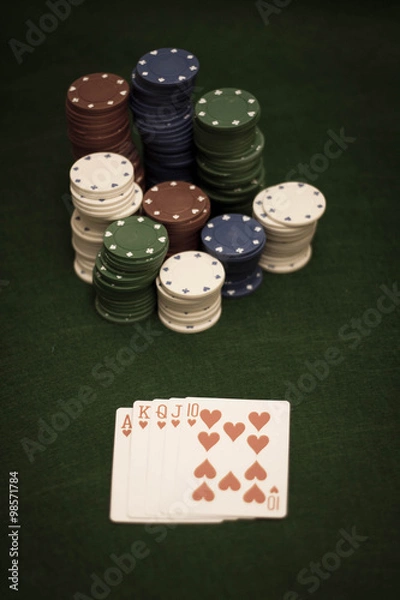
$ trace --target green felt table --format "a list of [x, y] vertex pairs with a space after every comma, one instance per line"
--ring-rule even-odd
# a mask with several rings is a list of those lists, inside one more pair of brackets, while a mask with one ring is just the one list
[[[399, 230], [398, 142], [398, 10], [394, 1], [378, 7], [372, 2], [249, 1], [183, 2], [76, 2], [64, 20], [41, 18], [51, 11], [44, 1], [7, 3], [2, 16], [3, 49], [0, 308], [1, 312], [1, 355], [2, 541], [8, 532], [8, 472], [19, 472], [19, 595], [8, 589], [10, 537], [2, 554], [2, 598], [155, 600], [260, 598], [264, 600], [392, 598], [398, 588], [398, 550], [395, 542], [399, 508], [398, 355], [399, 304], [396, 236]], [[312, 260], [306, 268], [290, 275], [267, 275], [256, 294], [236, 301], [225, 300], [219, 324], [199, 335], [180, 335], [164, 328], [155, 315], [138, 327], [111, 325], [94, 311], [92, 289], [77, 278], [73, 270], [68, 198], [68, 172], [72, 162], [64, 114], [65, 90], [74, 79], [89, 72], [110, 71], [129, 79], [132, 68], [143, 53], [163, 45], [187, 48], [198, 56], [201, 65], [195, 94], [225, 86], [242, 87], [257, 96], [263, 110], [260, 124], [266, 139], [264, 155], [267, 185], [300, 178], [320, 188], [327, 198], [327, 209], [318, 227]], [[115, 409], [138, 400], [187, 396], [286, 399], [292, 402], [289, 501], [288, 515], [285, 519], [229, 522], [218, 525], [182, 525], [160, 528], [111, 523], [108, 517]], [[136, 332], [146, 348], [127, 363], [125, 349]], [[61, 415], [71, 398], [80, 401], [80, 414], [68, 420]], [[27, 40], [28, 20], [54, 31]], [[118, 571], [116, 557], [136, 552], [135, 562]], [[30, 47], [12, 45], [11, 38]]]

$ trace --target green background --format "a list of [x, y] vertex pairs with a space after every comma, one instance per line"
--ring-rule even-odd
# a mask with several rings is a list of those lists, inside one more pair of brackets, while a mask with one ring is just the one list
[[[180, 2], [98, 2], [86, 0], [18, 64], [7, 42], [12, 37], [24, 43], [29, 19], [36, 23], [49, 10], [44, 2], [14, 2], [3, 9], [1, 264], [0, 284], [1, 354], [2, 533], [7, 534], [7, 473], [18, 469], [20, 484], [20, 587], [19, 598], [72, 599], [78, 591], [90, 598], [93, 573], [100, 577], [114, 564], [110, 555], [128, 553], [135, 541], [142, 540], [150, 551], [105, 597], [112, 599], [165, 600], [185, 598], [293, 600], [312, 597], [324, 599], [392, 598], [398, 588], [398, 550], [395, 542], [399, 511], [398, 358], [399, 306], [386, 299], [387, 314], [375, 310], [384, 285], [391, 289], [398, 279], [396, 236], [399, 230], [398, 142], [398, 9], [389, 2], [377, 9], [372, 2], [310, 2], [295, 0], [269, 15], [252, 1]], [[74, 275], [67, 201], [69, 167], [72, 163], [64, 114], [66, 88], [77, 76], [96, 71], [111, 71], [128, 78], [141, 54], [163, 45], [189, 49], [199, 57], [198, 94], [222, 86], [243, 87], [261, 102], [267, 184], [279, 184], [298, 163], [321, 165], [315, 155], [323, 152], [331, 130], [356, 139], [319, 174], [314, 169], [312, 182], [327, 196], [327, 210], [318, 227], [312, 260], [305, 269], [290, 275], [266, 275], [260, 290], [245, 299], [224, 302], [221, 321], [209, 331], [188, 337], [166, 330], [155, 316], [142, 326], [154, 332], [147, 340], [147, 349], [112, 377], [96, 381], [91, 371], [126, 347], [136, 328], [110, 325], [94, 312], [92, 290]], [[290, 383], [299, 391], [292, 398], [289, 509], [287, 519], [230, 522], [221, 525], [179, 526], [159, 532], [137, 525], [112, 524], [108, 517], [115, 408], [130, 405], [136, 400], [188, 395], [276, 399], [286, 397]], [[88, 386], [96, 397], [67, 428], [28, 457], [21, 440], [37, 441], [40, 422], [50, 424], [62, 401], [78, 397]], [[353, 530], [366, 539], [337, 565], [331, 554], [345, 531]], [[329, 366], [320, 382], [303, 376], [336, 347], [337, 364]], [[339, 567], [310, 580], [311, 562]], [[1, 576], [6, 598], [8, 556], [3, 548]], [[298, 388], [309, 383], [309, 393]], [[362, 333], [355, 333], [361, 318]]]

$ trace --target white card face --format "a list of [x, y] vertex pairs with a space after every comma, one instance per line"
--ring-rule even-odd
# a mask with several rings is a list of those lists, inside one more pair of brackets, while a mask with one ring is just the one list
[[150, 422], [152, 414], [152, 402], [137, 400], [133, 405], [132, 428], [133, 433], [131, 442], [130, 453], [129, 482], [129, 495], [128, 512], [131, 517], [137, 517], [142, 518], [146, 516], [145, 508], [146, 502], [146, 487], [148, 472], [148, 447], [150, 436]]
[[130, 444], [132, 437], [132, 407], [120, 408], [116, 410], [113, 459], [111, 487], [110, 519], [115, 522], [130, 522], [127, 512], [129, 481], [128, 477], [129, 473], [129, 458]]
[[[217, 399], [200, 400], [188, 398], [186, 410], [188, 417], [181, 432], [181, 443], [175, 489], [175, 505], [183, 504], [188, 514], [193, 516], [210, 515], [232, 517], [243, 517], [280, 518], [285, 516], [287, 511], [287, 490], [289, 447], [289, 425], [290, 405], [287, 401], [239, 400], [230, 401]], [[167, 508], [162, 505], [161, 512]]]
[[[163, 470], [159, 498], [159, 507], [164, 506], [168, 507], [174, 500], [174, 493], [177, 474], [177, 463], [180, 446], [180, 433], [184, 416], [184, 405], [185, 401], [179, 398], [171, 398], [169, 401], [169, 409], [166, 421], [166, 432], [163, 461]], [[172, 519], [174, 515], [165, 509], [161, 514], [162, 515]]]
[[162, 483], [163, 461], [164, 453], [168, 411], [168, 400], [162, 399], [154, 399], [151, 408], [150, 433], [147, 455], [147, 471], [146, 490], [145, 513], [151, 517], [158, 517], [158, 507], [160, 492], [160, 487]]

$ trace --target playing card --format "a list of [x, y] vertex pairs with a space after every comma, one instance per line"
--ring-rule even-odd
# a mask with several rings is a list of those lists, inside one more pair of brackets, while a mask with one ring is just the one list
[[155, 399], [151, 404], [151, 413], [149, 435], [149, 440], [147, 448], [147, 477], [145, 487], [145, 499], [144, 510], [146, 515], [150, 517], [158, 517], [158, 507], [160, 492], [160, 487], [162, 484], [163, 462], [165, 449], [165, 441], [168, 415], [169, 401], [164, 399]]
[[133, 404], [132, 423], [132, 428], [133, 432], [130, 449], [129, 483], [128, 506], [128, 514], [132, 517], [142, 518], [146, 516], [145, 506], [146, 504], [146, 487], [148, 475], [148, 465], [150, 430], [150, 422], [152, 414], [152, 402], [138, 400]]
[[[188, 514], [193, 516], [208, 515], [238, 517], [261, 517], [278, 518], [287, 515], [287, 493], [290, 405], [287, 401], [239, 400], [230, 401], [217, 399], [200, 400], [188, 398], [181, 437], [174, 494], [175, 502], [185, 505]], [[163, 503], [162, 512], [167, 508]]]
[[287, 514], [287, 499], [290, 404], [285, 401], [248, 400], [227, 398], [188, 398], [157, 399], [153, 401], [136, 401], [133, 408], [120, 408], [116, 413], [110, 513], [110, 519], [115, 522], [156, 522], [213, 523], [240, 518], [281, 518]]
[[129, 459], [130, 442], [132, 437], [132, 408], [119, 408], [116, 412], [112, 471], [111, 488], [110, 519], [115, 522], [128, 522], [131, 520], [127, 514], [128, 496], [128, 487]]

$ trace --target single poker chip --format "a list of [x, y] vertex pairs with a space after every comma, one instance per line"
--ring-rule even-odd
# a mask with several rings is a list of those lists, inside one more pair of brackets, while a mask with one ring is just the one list
[[189, 82], [195, 78], [199, 69], [199, 61], [193, 54], [183, 49], [171, 48], [161, 48], [152, 51], [142, 56], [137, 65], [136, 69], [140, 79], [155, 85], [163, 87], [164, 86], [179, 85]]
[[217, 259], [204, 252], [194, 251], [189, 251], [174, 255], [165, 261], [160, 270], [160, 281], [162, 286], [172, 294], [182, 298], [199, 298], [213, 293], [221, 288], [225, 279], [225, 272], [222, 263]]
[[108, 252], [115, 256], [134, 260], [147, 258], [158, 255], [167, 249], [168, 245], [168, 235], [167, 231], [163, 225], [143, 216], [131, 216], [126, 219], [115, 221], [107, 228], [104, 234], [104, 245]]
[[251, 94], [244, 90], [233, 88], [220, 88], [206, 94], [199, 99], [195, 106], [195, 115], [199, 124], [207, 129], [229, 130], [241, 128], [256, 124], [260, 116], [260, 107], [256, 98]]
[[98, 152], [81, 158], [74, 163], [70, 170], [70, 177], [71, 185], [82, 192], [101, 197], [102, 193], [112, 193], [116, 196], [118, 192], [125, 189], [132, 184], [134, 173], [133, 164], [127, 159], [121, 155], [109, 152]]
[[209, 207], [209, 200], [207, 196], [200, 188], [193, 184], [187, 182], [177, 181], [169, 181], [158, 184], [147, 191], [143, 199], [143, 208], [148, 216], [156, 220], [160, 220], [164, 223], [169, 223], [173, 224], [196, 219], [201, 215], [203, 211]]
[[67, 92], [67, 100], [73, 107], [87, 111], [96, 112], [118, 107], [119, 105], [127, 102], [129, 95], [129, 86], [126, 80], [117, 75], [109, 73], [93, 73], [79, 78], [72, 83]]
[[298, 182], [286, 182], [266, 189], [258, 196], [258, 200], [262, 200], [263, 209], [270, 219], [280, 224], [289, 227], [301, 227], [317, 221], [324, 213], [326, 206], [326, 201], [322, 192], [310, 184]]
[[256, 220], [246, 215], [236, 214], [224, 214], [224, 215], [213, 218], [204, 227], [201, 234], [202, 242], [208, 252], [214, 255], [220, 255], [224, 257], [228, 257], [243, 258], [256, 252], [261, 252], [266, 242], [266, 236], [262, 225]]

